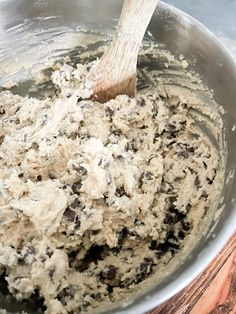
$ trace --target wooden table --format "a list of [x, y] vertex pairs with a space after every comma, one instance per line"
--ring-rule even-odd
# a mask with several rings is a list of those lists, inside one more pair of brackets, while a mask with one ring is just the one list
[[165, 303], [156, 309], [150, 312], [149, 314], [236, 314], [236, 233], [230, 240], [225, 247], [217, 257], [210, 265], [207, 270], [202, 273], [199, 277], [180, 293], [175, 296]]

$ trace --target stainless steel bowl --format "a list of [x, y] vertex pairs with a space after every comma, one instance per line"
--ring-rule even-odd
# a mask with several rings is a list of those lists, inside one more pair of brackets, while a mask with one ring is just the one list
[[[129, 304], [124, 304], [110, 313], [143, 313], [157, 306], [181, 290], [206, 268], [236, 229], [236, 178], [234, 174], [236, 163], [236, 136], [233, 127], [236, 122], [236, 63], [230, 55], [213, 34], [193, 18], [168, 5], [161, 3], [155, 13], [149, 28], [155, 39], [158, 43], [162, 44], [176, 56], [183, 55], [190, 64], [191, 68], [199, 74], [210, 89], [212, 88], [216, 101], [225, 108], [224, 120], [226, 147], [228, 151], [225, 188], [223, 202], [225, 206], [217, 221], [212, 223], [207, 236], [204, 236], [191, 255], [177, 271], [144, 295]], [[67, 34], [81, 26], [91, 29], [101, 30], [114, 29], [123, 2], [119, 0], [14, 0], [0, 0], [0, 85], [4, 83], [13, 77], [20, 79], [31, 76], [31, 65], [46, 62], [50, 58], [55, 58], [77, 44], [77, 39], [69, 35], [60, 40], [62, 34]], [[8, 302], [5, 297], [0, 297], [0, 307], [13, 311], [17, 311], [17, 306]]]

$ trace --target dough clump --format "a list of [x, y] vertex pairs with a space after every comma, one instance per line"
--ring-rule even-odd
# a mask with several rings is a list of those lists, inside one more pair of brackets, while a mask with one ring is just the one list
[[91, 87], [83, 84], [88, 70], [88, 65], [76, 65], [63, 64], [56, 66], [49, 79], [57, 91], [56, 95], [41, 99], [20, 96], [6, 90], [0, 93], [0, 271], [7, 281], [9, 291], [18, 300], [28, 299], [37, 292], [44, 298], [47, 313], [57, 314], [90, 312], [126, 298], [129, 294], [141, 289], [146, 281], [157, 275], [161, 265], [166, 265], [185, 248], [188, 239], [199, 232], [205, 216], [213, 206], [222, 184], [222, 164], [218, 151], [196, 123], [191, 111], [194, 104], [177, 91], [172, 93], [159, 83], [156, 75], [147, 73], [152, 84], [144, 89], [140, 89], [135, 99], [122, 95], [104, 104], [97, 103], [87, 99], [91, 94]]

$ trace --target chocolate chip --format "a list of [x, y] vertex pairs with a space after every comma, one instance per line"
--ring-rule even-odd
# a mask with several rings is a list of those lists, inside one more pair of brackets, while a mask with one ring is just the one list
[[137, 102], [137, 105], [141, 106], [139, 107], [144, 107], [146, 104], [145, 100], [143, 100], [145, 99], [141, 97]]
[[96, 265], [97, 265], [99, 260], [103, 260], [107, 255], [109, 251], [109, 249], [107, 245], [100, 245], [102, 246], [96, 245], [94, 245], [90, 247], [91, 248], [87, 251], [86, 255], [83, 260], [81, 265], [78, 267], [79, 271], [83, 271], [89, 268], [90, 264], [93, 263]]
[[161, 187], [160, 191], [167, 194], [173, 194], [174, 190], [174, 189], [173, 185], [168, 182], [163, 181]]
[[55, 271], [55, 268], [51, 269], [48, 271], [49, 278], [50, 277], [52, 279], [54, 275]]
[[180, 128], [182, 131], [185, 130], [187, 122], [188, 121], [183, 121], [179, 123], [181, 126]]
[[41, 181], [42, 181], [42, 176], [40, 175], [38, 175], [36, 179], [38, 182]]
[[128, 234], [132, 237], [134, 237], [138, 236], [137, 232], [136, 231], [132, 231]]
[[196, 174], [196, 171], [190, 167], [188, 167], [189, 170], [191, 174]]
[[116, 190], [115, 194], [117, 197], [121, 197], [125, 195], [126, 196], [128, 196], [124, 188], [124, 186], [120, 186], [122, 187], [118, 187]]
[[186, 206], [186, 211], [189, 212], [191, 210], [192, 206], [189, 202]]
[[122, 132], [120, 129], [117, 129], [113, 131], [113, 134], [117, 136], [121, 136]]
[[87, 174], [87, 172], [86, 168], [81, 165], [77, 166], [76, 167], [73, 163], [72, 168], [72, 169], [76, 171], [77, 173], [78, 174], [82, 176]]
[[171, 132], [169, 136], [166, 138], [171, 139], [176, 139], [177, 137], [175, 132]]
[[142, 221], [136, 218], [134, 222], [135, 225], [138, 226], [144, 225], [146, 224]]
[[0, 135], [0, 145], [4, 142], [4, 138], [6, 138], [2, 135], [1, 137]]
[[153, 264], [154, 264], [154, 262], [153, 258], [149, 257], [145, 257], [143, 261], [140, 265], [140, 270], [143, 276], [143, 279], [147, 277], [146, 276], [150, 273], [151, 273]]
[[176, 223], [182, 220], [186, 217], [186, 214], [178, 211], [178, 209], [174, 206], [173, 205], [169, 207], [169, 212], [173, 214], [172, 216], [173, 220], [173, 223]]
[[169, 230], [166, 235], [166, 238], [164, 243], [157, 243], [157, 241], [152, 241], [150, 249], [156, 251], [155, 254], [157, 258], [158, 259], [159, 259], [163, 256], [169, 251], [173, 254], [175, 254], [177, 250], [179, 250], [180, 247], [179, 244], [175, 243], [173, 243], [173, 241], [178, 242], [179, 240], [180, 239], [176, 237], [174, 232], [173, 230]]
[[178, 237], [182, 240], [185, 238], [185, 234], [181, 229], [178, 234]]
[[78, 253], [78, 251], [76, 250], [74, 250], [68, 253], [68, 258], [70, 266], [71, 266], [71, 262], [72, 264], [75, 260]]
[[193, 139], [199, 139], [200, 135], [198, 134], [193, 133], [192, 136]]
[[106, 279], [110, 281], [115, 279], [117, 274], [117, 267], [113, 265], [110, 265], [106, 267], [104, 271], [102, 271], [101, 276], [102, 279]]
[[138, 151], [136, 144], [134, 139], [130, 141], [131, 142], [126, 143], [125, 147], [125, 151], [127, 152], [130, 151], [134, 152], [134, 153]]
[[170, 251], [173, 255], [174, 254], [179, 250], [180, 246], [180, 245], [173, 243], [168, 244], [170, 245]]
[[114, 287], [110, 285], [108, 285], [107, 288], [107, 290], [109, 294], [113, 293], [113, 291]]
[[207, 177], [207, 181], [209, 185], [212, 185], [213, 184], [213, 180], [212, 180], [208, 178]]
[[91, 294], [91, 297], [96, 300], [99, 301], [101, 301], [102, 294], [99, 292], [97, 293], [95, 293]]
[[152, 250], [156, 250], [157, 248], [157, 241], [156, 240], [152, 240], [149, 247], [151, 251]]
[[170, 123], [169, 123], [166, 128], [168, 132], [175, 132], [176, 130], [176, 126]]
[[74, 285], [70, 284], [68, 286], [61, 291], [60, 292], [57, 297], [57, 299], [61, 301], [63, 305], [66, 305], [66, 303], [64, 299], [64, 297], [67, 297], [65, 298], [70, 300], [73, 299], [74, 296], [76, 292], [76, 289]]
[[46, 255], [50, 258], [53, 254], [54, 253], [52, 249], [49, 247], [47, 247], [46, 250]]
[[22, 302], [18, 303], [17, 308], [17, 312], [20, 313], [24, 312], [28, 312], [28, 310], [32, 313], [44, 313], [46, 310], [46, 306], [44, 305], [45, 301], [39, 294], [39, 292], [36, 288], [32, 294], [29, 299], [25, 300]]
[[169, 248], [169, 243], [167, 242], [163, 243], [159, 243], [156, 248], [155, 250], [156, 250], [155, 254], [158, 260], [159, 259], [162, 257], [168, 252]]
[[204, 209], [204, 215], [209, 211], [209, 207], [207, 206], [205, 206]]
[[188, 231], [191, 229], [190, 223], [188, 222], [182, 221], [181, 224], [182, 222], [183, 230]]
[[183, 150], [179, 152], [178, 155], [180, 157], [182, 157], [186, 159], [189, 157], [189, 152], [187, 150]]
[[177, 200], [177, 196], [170, 196], [169, 198], [169, 202], [171, 206], [174, 205], [174, 204]]
[[155, 133], [153, 140], [153, 144], [155, 144], [158, 140], [160, 137], [161, 136], [157, 133]]
[[149, 171], [146, 171], [142, 173], [139, 179], [139, 187], [143, 187], [141, 186], [147, 181], [149, 181], [153, 179], [153, 173]]
[[80, 194], [80, 189], [82, 186], [82, 185], [81, 181], [80, 181], [73, 183], [73, 184], [71, 188], [73, 192], [73, 193], [78, 194]]
[[178, 211], [178, 209], [174, 207], [170, 207], [169, 210], [172, 214], [170, 215], [167, 214], [166, 219], [166, 223], [169, 223], [171, 226], [171, 224], [175, 224], [179, 222], [185, 218], [186, 216], [186, 214]]
[[46, 262], [47, 258], [44, 256], [40, 256], [40, 260], [44, 263]]
[[129, 232], [127, 228], [125, 227], [120, 231], [118, 233], [118, 245], [121, 246], [122, 246], [126, 239], [127, 239]]
[[168, 214], [167, 214], [164, 220], [164, 223], [170, 225], [174, 224], [175, 222], [175, 220], [173, 216]]
[[123, 159], [125, 158], [121, 155], [117, 155], [115, 158], [121, 161], [125, 160]]
[[147, 278], [151, 273], [154, 265], [155, 265], [154, 262], [153, 258], [149, 257], [145, 257], [143, 261], [137, 269], [136, 271], [137, 271], [136, 275], [130, 278], [125, 279], [120, 285], [120, 288], [127, 288], [133, 284], [136, 283], [136, 284], [141, 282]]
[[176, 142], [176, 140], [171, 141], [169, 144], [166, 145], [167, 148], [171, 148]]
[[176, 238], [175, 233], [173, 229], [172, 229], [168, 231], [166, 237], [166, 241], [171, 241], [169, 240], [174, 241], [172, 240], [177, 241], [178, 241], [177, 236]]
[[112, 117], [114, 116], [114, 110], [113, 110], [109, 107], [107, 106], [105, 110], [107, 116], [111, 118]]
[[178, 176], [176, 177], [175, 177], [174, 181], [177, 182], [181, 181], [182, 178]]
[[79, 198], [77, 198], [70, 204], [70, 208], [74, 209], [78, 208], [82, 208], [83, 206], [83, 205]]
[[195, 148], [193, 147], [188, 147], [188, 151], [191, 153], [194, 153], [195, 152]]
[[152, 180], [153, 178], [153, 173], [149, 171], [147, 171], [143, 173], [143, 178], [147, 180]]
[[207, 192], [205, 191], [204, 190], [201, 196], [201, 198], [207, 199], [209, 195], [210, 194], [205, 193]]
[[92, 234], [94, 235], [98, 235], [96, 234], [100, 233], [101, 230], [99, 229], [97, 230], [92, 230]]
[[81, 225], [81, 223], [78, 217], [76, 217], [75, 222], [75, 229], [79, 229]]
[[74, 222], [76, 216], [76, 212], [72, 210], [68, 207], [67, 207], [64, 213], [64, 215], [67, 219], [68, 221], [73, 222]]
[[25, 174], [22, 173], [18, 174], [19, 179], [20, 178], [23, 178], [25, 176], [23, 175]]
[[167, 214], [164, 220], [164, 224], [171, 225], [172, 225], [178, 222], [180, 220], [175, 216], [174, 216]]
[[195, 178], [194, 183], [195, 187], [199, 190], [201, 186], [201, 183], [198, 174]]
[[102, 168], [106, 168], [110, 165], [110, 161], [109, 160], [105, 160], [101, 158], [98, 163], [98, 166], [101, 166]]
[[38, 150], [39, 146], [38, 143], [34, 142], [33, 142], [31, 146], [33, 148], [31, 149]]

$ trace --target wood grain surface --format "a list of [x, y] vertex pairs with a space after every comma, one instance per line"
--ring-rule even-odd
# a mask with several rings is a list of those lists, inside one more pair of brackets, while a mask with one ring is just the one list
[[217, 257], [201, 275], [186, 288], [181, 292], [159, 307], [148, 314], [236, 314], [236, 232], [234, 235]]

